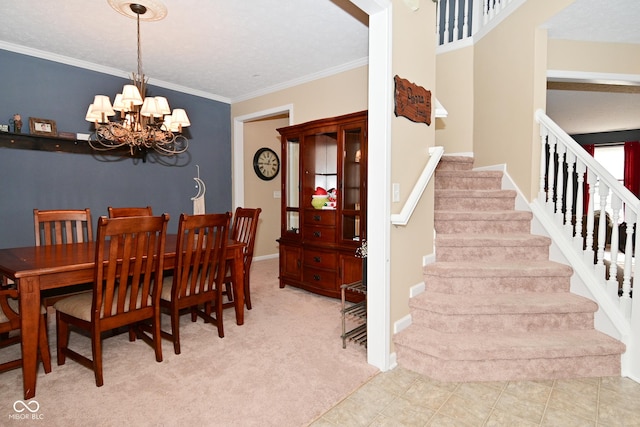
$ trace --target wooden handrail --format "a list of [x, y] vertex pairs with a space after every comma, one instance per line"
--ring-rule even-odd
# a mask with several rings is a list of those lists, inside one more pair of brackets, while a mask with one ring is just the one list
[[434, 173], [437, 166], [444, 152], [444, 148], [440, 146], [429, 148], [430, 158], [425, 167], [422, 173], [414, 186], [401, 211], [399, 214], [392, 214], [390, 217], [392, 225], [406, 225], [408, 222], [413, 212], [425, 189]]

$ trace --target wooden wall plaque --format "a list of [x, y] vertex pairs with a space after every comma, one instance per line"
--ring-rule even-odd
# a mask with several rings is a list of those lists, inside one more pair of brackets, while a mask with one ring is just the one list
[[414, 122], [431, 124], [431, 92], [428, 90], [396, 75], [394, 76], [395, 88], [395, 116], [403, 116]]

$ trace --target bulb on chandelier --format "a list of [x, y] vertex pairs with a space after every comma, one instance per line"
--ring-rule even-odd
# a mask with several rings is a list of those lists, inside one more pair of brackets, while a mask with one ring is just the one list
[[131, 155], [145, 155], [152, 150], [163, 156], [171, 156], [186, 152], [188, 148], [188, 139], [181, 134], [184, 127], [191, 126], [185, 110], [176, 108], [172, 112], [166, 97], [146, 97], [146, 84], [147, 80], [142, 72], [140, 33], [140, 16], [145, 14], [147, 10], [145, 6], [138, 4], [130, 4], [131, 11], [137, 16], [138, 73], [132, 73], [132, 83], [124, 86], [122, 93], [117, 94], [112, 105], [108, 95], [96, 95], [93, 102], [88, 108], [85, 119], [95, 124], [95, 131], [88, 142], [95, 151], [106, 151], [128, 147]]

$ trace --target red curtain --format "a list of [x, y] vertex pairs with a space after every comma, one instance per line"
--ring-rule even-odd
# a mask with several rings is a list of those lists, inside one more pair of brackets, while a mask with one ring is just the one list
[[632, 142], [625, 142], [624, 147], [624, 186], [631, 191], [636, 197], [640, 197], [640, 141], [634, 141]]

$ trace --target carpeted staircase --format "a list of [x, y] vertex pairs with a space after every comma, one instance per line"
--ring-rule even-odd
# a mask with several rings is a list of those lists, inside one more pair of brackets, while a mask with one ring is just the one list
[[441, 381], [491, 381], [609, 376], [619, 376], [621, 372], [621, 355], [625, 350], [624, 344], [594, 329], [594, 313], [598, 308], [595, 302], [569, 292], [572, 268], [549, 260], [550, 238], [530, 234], [531, 212], [514, 211], [516, 193], [512, 190], [501, 190], [502, 172], [488, 171], [473, 171], [473, 158], [444, 155], [435, 173], [435, 240], [436, 262], [424, 267], [426, 291], [410, 300], [412, 324], [394, 337], [398, 363], [402, 366]]

